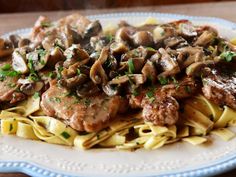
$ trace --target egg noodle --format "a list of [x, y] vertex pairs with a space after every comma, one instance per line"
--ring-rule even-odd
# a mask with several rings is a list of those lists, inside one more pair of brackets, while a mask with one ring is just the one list
[[[175, 125], [166, 127], [164, 126], [155, 126], [150, 123], [142, 121], [140, 113], [132, 115], [127, 115], [121, 116], [107, 128], [95, 133], [80, 133], [74, 130], [59, 120], [49, 116], [45, 116], [40, 109], [40, 98], [30, 97], [25, 101], [12, 108], [2, 110], [0, 115], [1, 123], [1, 135], [7, 135], [11, 134], [23, 138], [43, 141], [54, 144], [58, 144], [78, 147], [82, 149], [89, 149], [94, 147], [103, 147], [107, 148], [114, 147], [118, 149], [132, 150], [133, 149], [142, 148], [151, 150], [159, 148], [167, 144], [173, 143], [181, 140], [189, 143], [195, 145], [201, 144], [207, 142], [209, 138], [209, 134], [215, 135], [226, 141], [232, 139], [236, 134], [227, 128], [227, 127], [236, 125], [236, 111], [235, 111], [225, 105], [223, 109], [209, 101], [200, 94], [192, 99], [185, 101], [182, 105], [180, 116], [181, 118], [179, 122]], [[130, 138], [130, 134], [134, 135]]]

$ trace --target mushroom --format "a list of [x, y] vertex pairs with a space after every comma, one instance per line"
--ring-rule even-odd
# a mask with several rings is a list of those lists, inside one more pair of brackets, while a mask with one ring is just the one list
[[141, 46], [153, 46], [154, 44], [153, 36], [150, 32], [146, 31], [139, 31], [135, 33], [132, 37], [133, 41], [133, 45], [136, 47]]
[[111, 41], [111, 39], [106, 36], [93, 36], [95, 37], [91, 37], [90, 40], [90, 46], [96, 51], [101, 51], [103, 47], [107, 46]]
[[195, 28], [191, 22], [187, 20], [188, 21], [183, 21], [179, 23], [178, 28], [178, 33], [184, 37], [184, 38], [188, 38], [197, 36], [197, 32]]
[[21, 41], [21, 37], [19, 35], [13, 34], [9, 36], [9, 39], [12, 43], [15, 49], [16, 47], [17, 49], [20, 39]]
[[91, 81], [88, 82], [78, 86], [77, 85], [76, 92], [78, 96], [83, 98], [84, 97], [93, 96], [100, 91], [100, 90], [96, 84], [95, 84]]
[[117, 85], [113, 85], [108, 84], [104, 85], [102, 87], [103, 91], [107, 94], [105, 95], [112, 96], [117, 95], [119, 92], [118, 86]]
[[204, 68], [215, 64], [215, 61], [210, 60], [206, 61], [196, 62], [190, 65], [186, 68], [186, 74], [189, 76], [195, 76], [199, 77], [203, 74]]
[[99, 21], [97, 20], [89, 24], [86, 28], [84, 32], [84, 38], [90, 38], [90, 37], [98, 35], [102, 30], [102, 27]]
[[144, 76], [149, 80], [150, 80], [152, 84], [155, 84], [156, 82], [156, 77], [157, 73], [154, 65], [150, 60], [148, 60], [142, 69], [142, 71], [141, 71]]
[[42, 89], [44, 85], [43, 82], [39, 81], [35, 82], [30, 81], [32, 80], [26, 79], [20, 79], [17, 81], [20, 85], [21, 83], [20, 90], [20, 91], [27, 95], [32, 95], [36, 92], [38, 92]]
[[0, 39], [0, 58], [3, 57], [5, 57], [11, 55], [13, 51], [13, 45], [10, 41], [2, 39], [1, 37]]
[[176, 56], [171, 56], [165, 49], [161, 48], [160, 47], [159, 51], [161, 55], [161, 60], [160, 58], [159, 64], [161, 67], [163, 71], [158, 77], [163, 76], [161, 77], [171, 76], [169, 75], [174, 75], [180, 72], [180, 69], [175, 57]]
[[13, 52], [12, 59], [12, 66], [14, 70], [19, 72], [23, 74], [25, 74], [29, 72], [29, 69], [27, 65], [26, 58], [26, 53], [23, 51], [18, 49], [17, 51], [17, 49]]
[[49, 53], [45, 50], [41, 49], [37, 49], [39, 50], [36, 50], [27, 54], [26, 53], [26, 57], [28, 61], [29, 65], [32, 68], [28, 68], [32, 70], [38, 71], [45, 67], [48, 61], [49, 55]]
[[108, 48], [103, 48], [101, 52], [100, 56], [91, 67], [90, 73], [90, 77], [92, 81], [96, 84], [102, 84], [100, 83], [106, 84], [106, 83], [108, 79], [108, 78], [102, 66], [108, 58], [108, 54], [109, 54]]
[[118, 55], [125, 53], [129, 50], [127, 46], [124, 44], [120, 42], [113, 42], [110, 46], [111, 53], [114, 55], [120, 54]]
[[217, 34], [212, 31], [204, 31], [197, 39], [194, 43], [195, 46], [202, 46], [204, 47], [211, 43], [214, 39], [216, 35]]
[[65, 25], [63, 28], [61, 33], [60, 34], [62, 42], [63, 43], [65, 48], [69, 48], [74, 42], [73, 37], [73, 32], [71, 28], [70, 29], [69, 25]]
[[65, 67], [69, 67], [69, 66], [74, 64], [78, 62], [82, 62], [84, 60], [88, 59], [89, 57], [88, 53], [84, 50], [80, 48], [80, 45], [72, 45], [72, 46], [65, 50], [64, 55], [66, 58], [66, 59], [63, 65]]
[[131, 45], [132, 45], [133, 42], [132, 37], [132, 35], [137, 31], [132, 27], [123, 27], [118, 30], [117, 31], [115, 37], [115, 41], [119, 43], [119, 42], [124, 43]]
[[145, 77], [141, 74], [125, 74], [127, 75], [119, 76], [117, 77], [108, 82], [108, 84], [112, 85], [117, 84], [123, 84], [127, 82], [130, 82], [135, 84], [138, 85], [145, 83], [146, 79], [146, 77]]
[[165, 47], [175, 48], [179, 46], [180, 44], [181, 46], [181, 47], [188, 45], [187, 41], [183, 38], [180, 36], [173, 36], [175, 37], [170, 37], [165, 39], [164, 42]]
[[181, 68], [184, 68], [195, 62], [202, 61], [204, 60], [204, 53], [202, 48], [200, 47], [189, 47], [191, 46], [177, 49], [177, 51], [179, 54], [177, 58], [177, 60]]
[[58, 47], [54, 47], [56, 48], [52, 48], [49, 53], [47, 61], [47, 66], [50, 66], [48, 67], [54, 68], [57, 62], [62, 61], [66, 60], [65, 59], [65, 55], [64, 57], [62, 50]]
[[26, 46], [28, 46], [31, 42], [29, 39], [25, 38], [21, 39], [20, 39], [18, 43], [18, 47], [20, 48]]
[[140, 73], [141, 70], [144, 65], [145, 59], [143, 58], [130, 58], [127, 62], [128, 67], [129, 71], [129, 73], [133, 74], [138, 73]]

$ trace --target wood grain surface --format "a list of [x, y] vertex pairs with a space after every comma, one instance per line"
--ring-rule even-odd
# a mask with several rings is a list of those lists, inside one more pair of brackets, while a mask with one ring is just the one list
[[[217, 3], [205, 3], [191, 4], [179, 5], [157, 6], [149, 6], [145, 7], [125, 8], [107, 9], [97, 10], [84, 10], [78, 11], [82, 14], [87, 15], [102, 13], [125, 12], [132, 12], [136, 11], [140, 12], [142, 11], [153, 12], [174, 13], [190, 15], [205, 16], [209, 16], [223, 18], [231, 21], [236, 22], [236, 2], [221, 2]], [[42, 12], [26, 13], [4, 14], [0, 15], [0, 35], [1, 35], [7, 32], [21, 28], [29, 27], [33, 26], [34, 22], [39, 15], [46, 15], [53, 19], [56, 19], [72, 13], [76, 11], [56, 11], [54, 12]], [[7, 174], [0, 173], [0, 177], [25, 177], [26, 175], [19, 173], [5, 173]], [[217, 176], [218, 177], [236, 177], [236, 169], [231, 171]]]

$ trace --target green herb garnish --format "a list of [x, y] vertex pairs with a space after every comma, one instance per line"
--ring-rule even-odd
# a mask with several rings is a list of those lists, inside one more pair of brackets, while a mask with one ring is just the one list
[[156, 52], [156, 50], [154, 48], [150, 47], [146, 47], [147, 50], [151, 51]]
[[12, 88], [16, 87], [16, 84], [14, 83], [8, 83], [7, 86], [11, 88]]
[[91, 102], [91, 100], [87, 98], [84, 100], [84, 103], [87, 107], [90, 106]]
[[64, 130], [61, 134], [62, 137], [66, 139], [68, 139], [72, 136], [70, 134], [65, 131]]
[[135, 72], [135, 67], [132, 59], [129, 59], [128, 62], [128, 71], [131, 75], [132, 74]]
[[133, 89], [132, 91], [132, 95], [137, 96], [139, 95], [139, 91], [137, 89]]
[[77, 75], [80, 75], [81, 73], [80, 69], [77, 69]]
[[236, 53], [231, 51], [224, 51], [226, 52], [222, 52], [220, 56], [221, 58], [222, 59], [223, 59], [228, 62], [231, 62], [234, 56], [235, 58], [236, 54]]
[[191, 93], [191, 90], [190, 86], [185, 86], [185, 90], [187, 93]]
[[40, 96], [39, 92], [35, 92], [33, 96], [34, 99], [36, 99], [40, 97]]
[[169, 83], [169, 82], [168, 78], [167, 78], [160, 76], [158, 79], [161, 85], [165, 85]]
[[41, 27], [51, 27], [53, 25], [49, 22], [41, 22], [40, 26], [41, 24]]
[[7, 71], [11, 69], [11, 65], [10, 64], [6, 64], [0, 68], [2, 69], [0, 70]]
[[114, 37], [110, 34], [109, 34], [105, 36], [106, 40], [110, 42], [112, 41]]

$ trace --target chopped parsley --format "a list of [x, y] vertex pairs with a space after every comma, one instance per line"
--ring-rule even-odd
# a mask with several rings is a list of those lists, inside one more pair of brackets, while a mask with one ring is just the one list
[[62, 137], [66, 139], [68, 139], [72, 136], [70, 134], [65, 131], [64, 130], [61, 134]]
[[84, 100], [85, 107], [86, 105], [87, 107], [90, 106], [91, 102], [91, 100], [87, 98]]
[[58, 70], [57, 75], [57, 79], [61, 79], [62, 77], [61, 71], [62, 72], [63, 71], [63, 67], [62, 66], [58, 66], [60, 67], [57, 67], [57, 72]]
[[77, 71], [77, 75], [80, 75], [81, 73], [80, 69], [78, 67]]
[[109, 42], [111, 42], [112, 41], [114, 37], [110, 34], [109, 34], [105, 36], [106, 40]]
[[191, 93], [191, 90], [190, 86], [185, 86], [185, 90], [187, 93]]
[[161, 85], [165, 85], [169, 83], [169, 79], [162, 76], [161, 75], [158, 79]]
[[132, 91], [132, 95], [137, 96], [139, 95], [139, 91], [137, 89], [133, 89]]
[[56, 77], [56, 74], [54, 72], [50, 72], [47, 74], [47, 78], [48, 77], [52, 79]]
[[39, 78], [37, 74], [35, 73], [30, 73], [30, 75], [28, 77], [29, 80], [34, 81], [39, 81]]
[[61, 103], [61, 99], [58, 97], [52, 97], [54, 98], [50, 98], [50, 101], [54, 102]]
[[67, 58], [68, 60], [72, 58], [73, 57], [72, 53], [68, 53], [66, 56], [66, 60]]
[[154, 48], [150, 47], [146, 47], [147, 50], [151, 51], [156, 52], [156, 50]]
[[40, 26], [41, 24], [41, 27], [51, 27], [53, 25], [49, 22], [41, 22]]
[[1, 67], [1, 70], [5, 71], [9, 71], [11, 69], [11, 65], [9, 64], [5, 64], [5, 65]]
[[223, 59], [228, 62], [231, 62], [234, 56], [235, 57], [236, 57], [236, 53], [231, 51], [225, 51], [223, 52], [222, 52], [220, 56], [221, 58], [222, 59]]
[[12, 88], [16, 87], [16, 84], [14, 83], [8, 83], [7, 86], [11, 88]]
[[40, 96], [39, 92], [35, 92], [33, 96], [34, 99], [36, 99], [40, 97]]
[[155, 99], [155, 97], [154, 88], [152, 88], [154, 87], [150, 88], [146, 94], [146, 97], [149, 98], [149, 99], [152, 103]]
[[135, 72], [135, 67], [132, 59], [129, 59], [128, 62], [128, 71], [131, 75], [132, 74]]

